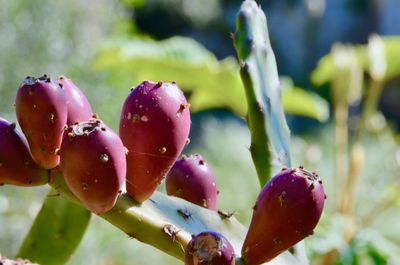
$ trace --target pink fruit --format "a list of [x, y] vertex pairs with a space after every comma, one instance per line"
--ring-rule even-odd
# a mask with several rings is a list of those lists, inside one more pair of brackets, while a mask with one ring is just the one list
[[16, 114], [20, 125], [28, 141], [33, 158], [39, 165], [46, 169], [50, 169], [56, 167], [59, 162], [59, 158], [56, 154], [61, 145], [63, 130], [67, 120], [67, 107], [66, 98], [63, 89], [57, 84], [52, 81], [51, 78], [45, 75], [39, 78], [27, 77], [19, 88], [16, 97]]
[[0, 184], [9, 184], [21, 186], [29, 186], [42, 185], [48, 183], [48, 175], [47, 171], [37, 166], [31, 157], [29, 148], [22, 134], [17, 131], [14, 124], [9, 122], [4, 119], [0, 118]]
[[120, 120], [120, 135], [124, 145], [128, 148], [127, 163], [127, 191], [136, 201], [141, 202], [149, 198], [156, 189], [175, 161], [184, 147], [188, 137], [190, 126], [190, 119], [189, 106], [182, 92], [175, 83], [156, 83], [145, 81], [129, 93], [123, 107]]
[[82, 91], [69, 79], [61, 75], [58, 80], [59, 85], [64, 89], [65, 94], [67, 102], [67, 109], [68, 113], [67, 118], [67, 125], [71, 125], [77, 122], [81, 122], [89, 120], [92, 117], [93, 113], [91, 106], [88, 100]]
[[181, 198], [206, 208], [213, 210], [217, 210], [217, 195], [218, 191], [215, 182], [214, 176], [210, 168], [201, 155], [197, 154], [193, 156], [185, 157], [175, 162], [175, 163], [169, 172], [166, 179], [166, 186], [167, 194]]
[[232, 246], [226, 238], [222, 235], [218, 233], [209, 231], [211, 232], [203, 232], [195, 236], [189, 243], [186, 248], [185, 253], [185, 265], [235, 265], [235, 257], [234, 250]]
[[248, 265], [259, 265], [272, 259], [309, 235], [311, 235], [319, 220], [324, 206], [325, 195], [321, 180], [317, 174], [308, 172], [301, 167], [293, 169], [284, 169], [270, 180], [264, 187], [258, 197], [254, 209], [252, 220], [242, 248], [242, 257]]
[[110, 210], [115, 204], [123, 184], [125, 180], [126, 168], [125, 149], [119, 137], [101, 121], [93, 119], [87, 122], [80, 123], [69, 127], [68, 132], [65, 136], [60, 151], [60, 167], [68, 186], [74, 195], [91, 211], [97, 214], [101, 214]]

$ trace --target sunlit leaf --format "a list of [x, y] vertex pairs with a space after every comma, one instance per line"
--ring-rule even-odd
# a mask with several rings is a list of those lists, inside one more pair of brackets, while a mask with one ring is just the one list
[[[144, 80], [162, 80], [167, 82], [176, 81], [181, 88], [190, 94], [191, 111], [195, 112], [212, 108], [228, 108], [240, 116], [245, 116], [247, 107], [246, 106], [244, 91], [239, 76], [239, 66], [235, 58], [229, 57], [220, 61], [210, 52], [200, 44], [190, 38], [174, 37], [163, 41], [143, 40], [136, 39], [132, 40], [117, 40], [104, 46], [99, 52], [94, 63], [94, 68], [99, 71], [106, 71], [110, 73], [109, 78], [110, 86], [123, 89], [127, 95], [127, 88], [136, 85]], [[322, 121], [326, 119], [328, 108], [323, 99], [307, 92], [294, 94], [288, 90], [284, 90], [284, 107], [287, 113], [304, 116]], [[303, 105], [297, 105], [299, 94], [305, 100], [307, 108], [302, 111]]]
[[[400, 76], [400, 62], [398, 58], [400, 58], [400, 37], [382, 37], [383, 42], [385, 51], [386, 67], [386, 72], [384, 78], [387, 81]], [[319, 86], [331, 82], [333, 78], [335, 69], [332, 54], [330, 53], [320, 59], [316, 68], [311, 75], [311, 80], [314, 85]], [[369, 72], [370, 67], [369, 67], [367, 51], [366, 45], [356, 45], [355, 48], [359, 62], [362, 65], [365, 72]]]

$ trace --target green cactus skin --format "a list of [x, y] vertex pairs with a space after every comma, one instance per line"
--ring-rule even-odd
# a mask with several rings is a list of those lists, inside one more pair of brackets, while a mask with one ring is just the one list
[[54, 265], [63, 265], [68, 261], [77, 248], [82, 239], [90, 220], [91, 213], [83, 207], [68, 200], [60, 196], [52, 189], [48, 194], [33, 224], [23, 242], [16, 256], [28, 259], [39, 264]]
[[[281, 96], [281, 90], [275, 57], [270, 43], [266, 17], [264, 13], [254, 0], [244, 0], [237, 16], [237, 27], [236, 32], [233, 37], [235, 47], [241, 67], [240, 73], [245, 90], [248, 108], [248, 113], [247, 120], [251, 135], [251, 144], [250, 149], [253, 161], [262, 188], [272, 176], [270, 163], [273, 157], [284, 167], [291, 167], [289, 144], [290, 137], [290, 133], [283, 110]], [[309, 262], [305, 253], [304, 244], [301, 242], [295, 246], [295, 255], [297, 258], [297, 264], [308, 264]]]
[[270, 44], [266, 19], [265, 15], [254, 0], [245, 0], [242, 5], [237, 16], [237, 28], [234, 38], [234, 45], [241, 64], [240, 74], [244, 85], [248, 106], [248, 115], [247, 119], [249, 128], [251, 133], [251, 145], [250, 150], [257, 172], [261, 186], [264, 186], [267, 181], [271, 178], [270, 164], [271, 156], [268, 145], [271, 145], [272, 152], [282, 166], [290, 166], [289, 139], [290, 134], [285, 118], [281, 101], [281, 92], [275, 57]]
[[[236, 220], [233, 216], [228, 218], [217, 213], [191, 203], [179, 198], [165, 195], [159, 192], [155, 192], [150, 199], [140, 204], [125, 193], [119, 197], [114, 208], [108, 212], [99, 216], [126, 233], [130, 237], [155, 247], [162, 251], [183, 261], [185, 253], [184, 251], [193, 234], [198, 234], [201, 232], [209, 230], [217, 231], [222, 234], [227, 238], [234, 248], [236, 253], [240, 253], [241, 247], [246, 234], [246, 228]], [[61, 196], [79, 204], [79, 201], [68, 188], [64, 180], [63, 175], [59, 172], [54, 172], [51, 176], [50, 184]], [[293, 265], [298, 264], [296, 259], [289, 252], [285, 252], [280, 255], [268, 263], [268, 265]], [[237, 259], [236, 264], [245, 265], [241, 259]]]

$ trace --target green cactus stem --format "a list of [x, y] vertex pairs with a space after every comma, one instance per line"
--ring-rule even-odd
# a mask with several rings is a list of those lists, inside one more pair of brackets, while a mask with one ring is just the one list
[[248, 115], [247, 119], [249, 128], [251, 133], [251, 145], [250, 149], [253, 161], [255, 165], [261, 186], [263, 186], [271, 177], [270, 163], [271, 163], [270, 145], [272, 153], [281, 165], [290, 167], [289, 139], [290, 135], [283, 109], [281, 99], [281, 91], [278, 73], [274, 54], [270, 44], [267, 25], [267, 21], [264, 13], [258, 6], [254, 0], [245, 0], [242, 5], [237, 16], [237, 28], [234, 38], [234, 45], [241, 64], [241, 77], [245, 90], [248, 107]]
[[[237, 28], [234, 36], [234, 45], [240, 62], [241, 68], [240, 72], [245, 91], [248, 108], [247, 122], [251, 135], [251, 144], [250, 149], [253, 160], [261, 186], [264, 186], [272, 176], [271, 171], [271, 162], [272, 158], [278, 162], [282, 166], [291, 167], [290, 150], [290, 133], [283, 110], [281, 85], [279, 79], [275, 57], [270, 42], [266, 17], [264, 13], [254, 0], [244, 0], [237, 16]], [[308, 259], [305, 253], [304, 243], [300, 242], [294, 248], [297, 259], [297, 263], [304, 264], [309, 264]]]
[[89, 211], [79, 205], [57, 195], [54, 191], [50, 191], [30, 230], [24, 240], [21, 247], [17, 253], [17, 257], [27, 258], [33, 262], [49, 265], [63, 265], [68, 261], [72, 253], [74, 253], [82, 239], [90, 220], [91, 214]]
[[[234, 217], [206, 209], [176, 197], [165, 195], [159, 192], [155, 192], [151, 198], [140, 204], [136, 202], [126, 193], [120, 195], [114, 208], [110, 211], [99, 216], [120, 229], [133, 239], [135, 239], [159, 249], [164, 252], [181, 260], [184, 260], [184, 250], [192, 236], [201, 232], [211, 230], [216, 231], [224, 235], [234, 247], [236, 253], [239, 253], [246, 233], [246, 228]], [[71, 192], [65, 184], [62, 173], [53, 174], [49, 184], [53, 187], [56, 193], [65, 198], [75, 203], [80, 204], [78, 200]], [[286, 251], [267, 264], [272, 265], [291, 265], [298, 264], [296, 259], [293, 255]], [[242, 261], [238, 258], [236, 264], [243, 265]]]

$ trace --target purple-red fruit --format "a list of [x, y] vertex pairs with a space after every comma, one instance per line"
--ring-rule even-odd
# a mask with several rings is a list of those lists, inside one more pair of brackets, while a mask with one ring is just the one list
[[65, 135], [60, 151], [60, 167], [68, 186], [74, 195], [91, 211], [97, 214], [101, 214], [110, 210], [115, 204], [122, 187], [125, 180], [126, 168], [125, 149], [119, 137], [101, 121], [93, 119], [87, 122], [80, 123], [69, 127], [68, 131]]
[[69, 79], [64, 76], [60, 76], [58, 80], [59, 85], [63, 88], [66, 97], [67, 103], [67, 125], [71, 125], [77, 122], [81, 122], [89, 120], [92, 117], [93, 113], [91, 106], [87, 98], [81, 90]]
[[183, 93], [175, 83], [156, 83], [145, 81], [131, 92], [124, 103], [120, 119], [120, 136], [124, 144], [128, 148], [126, 185], [128, 194], [132, 196], [136, 201], [141, 202], [149, 198], [161, 182], [181, 152], [188, 138], [190, 126], [190, 119], [189, 106]]
[[33, 158], [37, 164], [46, 169], [50, 169], [56, 167], [59, 163], [59, 158], [57, 152], [61, 144], [63, 132], [67, 119], [67, 104], [64, 90], [56, 83], [51, 80], [51, 78], [45, 75], [38, 78], [28, 77], [24, 80], [18, 90], [16, 98], [16, 114], [20, 125], [28, 141]]
[[319, 220], [324, 207], [325, 195], [321, 180], [317, 174], [311, 173], [301, 167], [293, 169], [284, 169], [272, 178], [264, 187], [258, 197], [255, 205], [251, 223], [242, 248], [242, 257], [248, 265], [257, 265], [269, 261], [278, 255], [306, 237], [312, 234]]
[[216, 185], [214, 176], [210, 168], [201, 155], [196, 154], [196, 155], [187, 157], [177, 160], [169, 172], [166, 178], [166, 186], [167, 194], [181, 198], [206, 208], [213, 210], [217, 210], [217, 197], [218, 191]]
[[232, 246], [228, 240], [222, 235], [215, 232], [210, 231], [208, 232], [203, 232], [195, 236], [188, 244], [185, 251], [185, 265], [235, 265], [235, 255], [234, 250]]
[[36, 165], [32, 158], [27, 144], [22, 134], [17, 131], [14, 124], [9, 122], [4, 119], [0, 118], [0, 184], [9, 184], [21, 186], [32, 186], [44, 184], [48, 182], [48, 172]]

